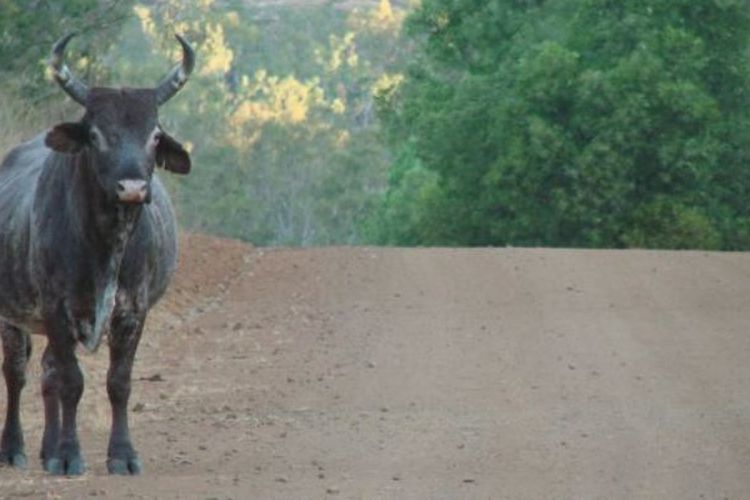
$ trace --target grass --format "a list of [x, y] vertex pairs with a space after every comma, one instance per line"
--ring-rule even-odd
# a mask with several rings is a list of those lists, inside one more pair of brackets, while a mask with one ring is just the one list
[[4, 157], [8, 151], [18, 144], [32, 137], [55, 124], [63, 121], [77, 119], [69, 100], [60, 95], [56, 102], [46, 101], [34, 107], [11, 95], [0, 91], [0, 157]]
[[23, 112], [19, 104], [16, 100], [5, 95], [0, 94], [0, 100], [2, 104], [0, 107], [0, 153], [4, 156], [11, 147], [19, 142], [24, 127]]

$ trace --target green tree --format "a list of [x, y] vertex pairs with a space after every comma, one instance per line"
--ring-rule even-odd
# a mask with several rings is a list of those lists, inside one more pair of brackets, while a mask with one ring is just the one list
[[[438, 194], [430, 197], [429, 216], [419, 222], [439, 229], [425, 243], [461, 244], [739, 248], [746, 245], [748, 210], [748, 140], [750, 72], [747, 61], [750, 15], [743, 1], [688, 0], [615, 2], [607, 0], [561, 1], [426, 0], [407, 22], [410, 36], [419, 42], [421, 57], [410, 67], [402, 87], [380, 107], [393, 143], [411, 141], [416, 149], [415, 169], [427, 169], [437, 175]], [[386, 194], [380, 214], [398, 211], [399, 198]]]
[[[374, 110], [374, 93], [399, 77], [384, 70], [398, 51], [395, 45], [402, 14], [385, 0], [378, 8], [347, 12], [332, 4], [257, 6], [243, 2], [168, 0], [134, 7], [138, 18], [127, 24], [121, 40], [109, 56], [119, 62], [117, 81], [156, 82], [168, 65], [164, 53], [179, 58], [172, 32], [184, 33], [196, 49], [198, 60], [195, 73], [179, 98], [169, 102], [161, 116], [165, 126], [188, 143], [196, 166], [188, 177], [168, 179], [182, 224], [192, 229], [244, 239], [257, 244], [303, 245], [362, 242], [362, 221], [370, 214], [385, 183], [389, 151], [378, 141], [378, 126]], [[143, 53], [154, 54], [144, 62]]]
[[44, 66], [54, 40], [70, 32], [77, 32], [82, 34], [72, 48], [70, 61], [75, 61], [76, 71], [92, 80], [106, 73], [101, 60], [122, 24], [131, 14], [132, 0], [72, 0], [61, 2], [34, 0], [0, 0], [0, 76], [6, 85], [5, 92], [10, 91], [26, 98], [34, 99], [50, 94], [50, 87], [44, 79]]

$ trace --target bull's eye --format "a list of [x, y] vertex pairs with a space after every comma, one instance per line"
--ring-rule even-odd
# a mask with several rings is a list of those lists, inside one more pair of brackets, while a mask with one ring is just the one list
[[157, 127], [153, 131], [147, 144], [148, 149], [154, 149], [157, 147], [163, 136], [163, 132]]
[[100, 130], [96, 126], [92, 126], [89, 132], [89, 140], [90, 144], [101, 151], [107, 151], [107, 142]]

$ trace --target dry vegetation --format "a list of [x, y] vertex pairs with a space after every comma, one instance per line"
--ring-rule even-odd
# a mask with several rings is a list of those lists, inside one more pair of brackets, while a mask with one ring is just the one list
[[0, 101], [3, 103], [0, 107], [0, 155], [4, 156], [9, 149], [20, 140], [22, 135], [21, 130], [25, 125], [29, 128], [24, 122], [28, 120], [28, 116], [24, 117], [15, 101], [8, 99], [4, 96], [0, 96]]
[[10, 98], [0, 91], [0, 158], [4, 157], [10, 149], [22, 142], [29, 139], [57, 122], [71, 119], [76, 116], [75, 111], [68, 102], [61, 98], [53, 102], [48, 102], [35, 106], [24, 103], [17, 99]]

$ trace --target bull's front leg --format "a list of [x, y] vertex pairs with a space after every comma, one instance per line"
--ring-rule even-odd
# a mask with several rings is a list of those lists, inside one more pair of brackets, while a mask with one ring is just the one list
[[25, 374], [27, 363], [31, 353], [31, 340], [28, 334], [10, 325], [0, 324], [4, 357], [3, 368], [7, 391], [7, 399], [6, 418], [0, 442], [0, 462], [20, 468], [25, 468], [27, 461], [24, 449], [24, 441], [20, 418], [20, 402], [21, 392], [25, 384]]
[[108, 450], [107, 468], [111, 474], [130, 475], [140, 474], [142, 470], [142, 464], [131, 442], [128, 420], [128, 404], [131, 388], [131, 376], [134, 358], [144, 325], [145, 315], [129, 311], [116, 311], [112, 321], [110, 336], [110, 366], [107, 378], [107, 388], [112, 410], [112, 424]]
[[[48, 340], [48, 348], [44, 355], [45, 371], [43, 377], [55, 377], [50, 380], [43, 380], [43, 390], [45, 401], [45, 435], [43, 441], [43, 467], [49, 472], [56, 475], [81, 475], [85, 470], [85, 463], [81, 453], [77, 430], [77, 407], [82, 395], [84, 386], [83, 377], [75, 353], [76, 341], [69, 321], [46, 321], [46, 329]], [[58, 399], [62, 418], [62, 425], [58, 433], [57, 406], [54, 399]], [[47, 362], [51, 369], [47, 372]], [[51, 442], [56, 439], [57, 443]]]
[[44, 406], [44, 411], [45, 417], [43, 438], [40, 453], [40, 457], [44, 468], [49, 471], [48, 465], [51, 459], [57, 456], [57, 450], [60, 432], [60, 406], [59, 377], [53, 354], [48, 343], [42, 356], [42, 367], [41, 388]]

